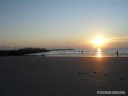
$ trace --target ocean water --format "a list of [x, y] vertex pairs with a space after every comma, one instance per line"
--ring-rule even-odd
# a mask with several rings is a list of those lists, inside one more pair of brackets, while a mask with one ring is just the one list
[[33, 55], [43, 55], [47, 57], [117, 57], [116, 51], [117, 52], [118, 50], [119, 56], [120, 57], [128, 57], [128, 48], [118, 48], [104, 49], [99, 48], [95, 49], [82, 49], [68, 50], [54, 51], [47, 52], [43, 53], [38, 53]]

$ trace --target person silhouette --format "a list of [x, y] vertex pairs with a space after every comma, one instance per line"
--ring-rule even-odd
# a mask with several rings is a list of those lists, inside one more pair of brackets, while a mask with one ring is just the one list
[[83, 54], [83, 51], [80, 52]]
[[118, 58], [119, 56], [119, 54], [117, 50], [116, 54]]

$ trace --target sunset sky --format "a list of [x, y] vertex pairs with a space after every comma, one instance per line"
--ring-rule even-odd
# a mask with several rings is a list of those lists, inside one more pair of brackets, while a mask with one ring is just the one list
[[101, 35], [109, 39], [109, 44], [105, 47], [128, 47], [128, 0], [0, 0], [0, 46], [23, 47], [35, 47], [56, 48], [64, 48], [69, 47], [78, 48], [82, 47], [84, 48], [89, 47], [89, 46], [88, 42], [97, 36]]

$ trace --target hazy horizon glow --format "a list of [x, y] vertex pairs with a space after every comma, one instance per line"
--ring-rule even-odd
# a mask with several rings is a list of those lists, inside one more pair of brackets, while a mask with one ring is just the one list
[[108, 47], [128, 47], [128, 10], [128, 1], [126, 0], [0, 0], [0, 46], [23, 47], [35, 47], [56, 48], [60, 48], [64, 47], [65, 48], [69, 47], [76, 48], [84, 48], [89, 47], [88, 42], [94, 38], [96, 38], [95, 36], [99, 35], [103, 35], [108, 38], [109, 38], [111, 42], [110, 42], [105, 46]]

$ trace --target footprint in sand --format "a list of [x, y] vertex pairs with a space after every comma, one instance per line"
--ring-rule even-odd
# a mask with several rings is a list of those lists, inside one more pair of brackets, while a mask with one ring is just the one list
[[119, 83], [119, 85], [123, 85], [123, 83]]
[[78, 74], [88, 74], [86, 73], [82, 72], [78, 72]]
[[125, 78], [121, 77], [120, 80], [125, 80]]
[[10, 71], [7, 70], [4, 72], [8, 73]]
[[98, 80], [100, 80], [99, 76], [97, 79]]
[[104, 74], [104, 76], [108, 76], [108, 74]]
[[98, 73], [94, 71], [93, 73], [95, 74]]

